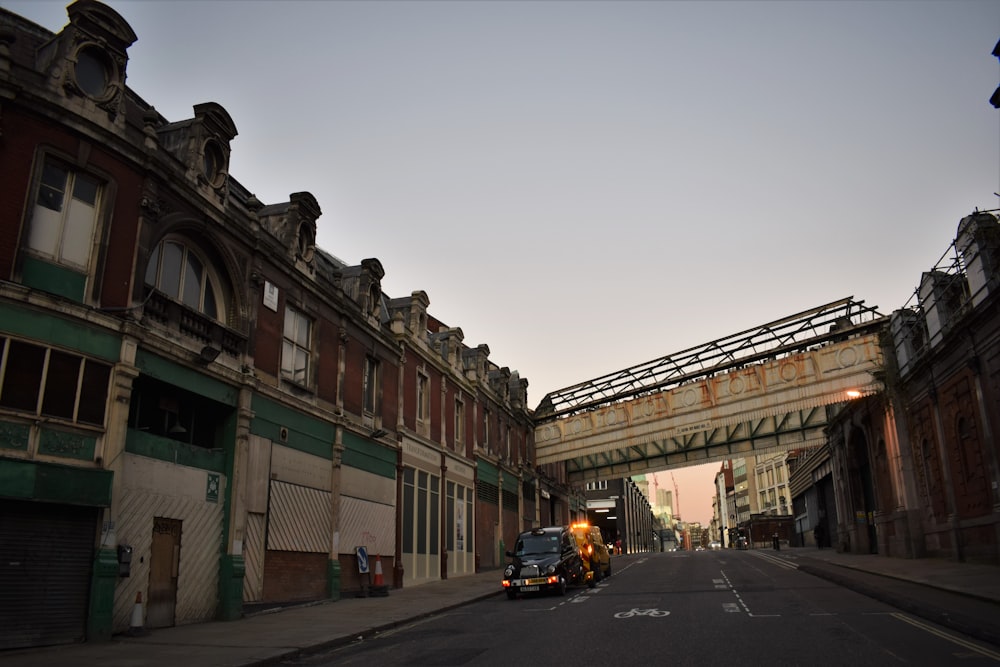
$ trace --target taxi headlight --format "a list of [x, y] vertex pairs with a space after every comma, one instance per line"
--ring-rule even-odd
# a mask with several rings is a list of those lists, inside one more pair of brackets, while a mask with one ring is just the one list
[[514, 573], [514, 569], [513, 565], [508, 565], [505, 570], [504, 575], [507, 579], [512, 577]]
[[555, 564], [551, 564], [547, 567], [546, 572], [547, 574], [551, 574], [555, 573], [556, 569], [556, 568]]

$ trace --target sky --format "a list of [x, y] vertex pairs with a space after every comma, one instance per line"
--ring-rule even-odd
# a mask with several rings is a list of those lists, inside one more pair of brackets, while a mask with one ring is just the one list
[[[463, 330], [466, 346], [489, 345], [491, 361], [528, 379], [529, 404], [536, 407], [547, 393], [850, 296], [887, 314], [907, 304], [921, 277], [947, 250], [962, 216], [1000, 207], [1000, 113], [987, 102], [1000, 81], [1000, 63], [990, 54], [1000, 35], [1000, 1], [773, 2], [423, 1], [118, 0], [109, 2], [139, 36], [129, 51], [127, 84], [171, 122], [190, 118], [194, 105], [211, 101], [226, 107], [240, 132], [232, 144], [230, 174], [266, 204], [287, 201], [291, 192], [312, 192], [322, 208], [317, 243], [351, 265], [374, 256], [384, 265], [383, 292], [394, 298], [425, 290], [433, 317]], [[685, 519], [709, 523], [716, 465], [675, 470]], [[64, 1], [0, 0], [1, 5], [55, 32], [67, 23]]]

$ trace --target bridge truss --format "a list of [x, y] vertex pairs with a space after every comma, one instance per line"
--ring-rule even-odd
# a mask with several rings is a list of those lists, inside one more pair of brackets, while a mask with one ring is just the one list
[[539, 464], [567, 460], [571, 481], [635, 475], [669, 468], [821, 444], [827, 420], [825, 406], [880, 389], [872, 373], [882, 366], [877, 334], [887, 320], [877, 310], [849, 297], [711, 342], [550, 393], [544, 398], [535, 413], [536, 458]]

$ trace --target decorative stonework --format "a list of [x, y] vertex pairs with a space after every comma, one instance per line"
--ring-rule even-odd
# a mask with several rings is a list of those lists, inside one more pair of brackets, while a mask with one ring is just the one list
[[23, 424], [17, 424], [6, 422], [0, 422], [0, 448], [27, 451], [29, 442], [30, 432], [30, 426]]
[[41, 429], [39, 443], [39, 454], [86, 460], [93, 460], [96, 444], [96, 438], [68, 432]]
[[128, 59], [127, 50], [138, 38], [126, 21], [112, 9], [101, 3], [79, 0], [67, 8], [70, 22], [56, 38], [39, 50], [37, 57], [39, 68], [47, 72], [53, 85], [68, 97], [88, 100], [97, 108], [106, 113], [109, 120], [120, 125], [124, 125], [125, 87], [126, 70]]

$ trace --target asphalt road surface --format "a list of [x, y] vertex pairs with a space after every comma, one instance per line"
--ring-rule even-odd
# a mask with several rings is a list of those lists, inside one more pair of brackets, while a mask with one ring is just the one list
[[902, 612], [880, 602], [808, 574], [767, 551], [722, 551], [647, 554], [613, 558], [614, 575], [593, 588], [571, 588], [565, 596], [533, 596], [511, 601], [501, 595], [434, 616], [354, 644], [284, 664], [309, 666], [354, 665], [360, 666], [563, 665], [575, 667], [637, 665], [861, 666], [914, 665], [995, 665], [1000, 663], [1000, 650]]

